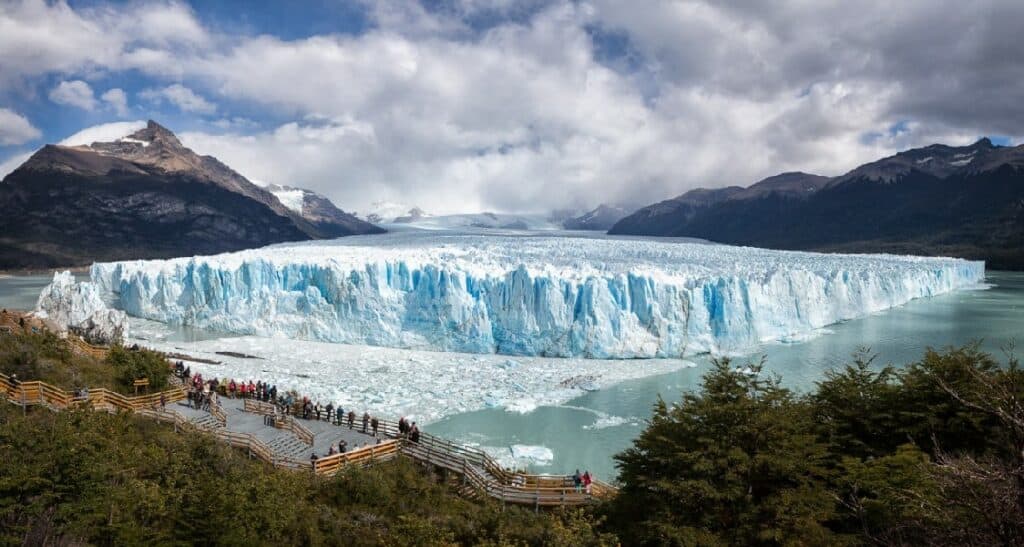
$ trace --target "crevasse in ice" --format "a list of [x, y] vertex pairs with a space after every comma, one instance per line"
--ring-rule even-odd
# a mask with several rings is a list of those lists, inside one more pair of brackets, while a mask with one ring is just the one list
[[746, 248], [672, 240], [578, 237], [555, 235], [492, 235], [411, 232], [284, 245], [207, 257], [95, 264], [90, 272], [93, 282], [112, 294], [129, 315], [229, 332], [392, 347], [480, 353], [603, 358], [675, 357], [687, 354], [740, 349], [764, 341], [784, 339], [833, 323], [979, 283], [984, 280], [984, 263], [956, 259], [868, 255], [831, 255]]

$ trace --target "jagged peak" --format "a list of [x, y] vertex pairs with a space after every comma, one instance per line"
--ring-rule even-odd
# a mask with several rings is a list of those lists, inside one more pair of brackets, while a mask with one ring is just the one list
[[153, 120], [148, 120], [146, 127], [127, 136], [126, 138], [147, 142], [153, 142], [167, 144], [177, 147], [182, 147], [181, 143], [173, 132]]

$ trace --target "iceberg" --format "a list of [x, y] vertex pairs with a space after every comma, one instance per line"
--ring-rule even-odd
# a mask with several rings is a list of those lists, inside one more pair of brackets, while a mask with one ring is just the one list
[[453, 233], [410, 230], [383, 235], [278, 245], [215, 256], [93, 264], [90, 274], [93, 284], [114, 299], [115, 306], [136, 317], [239, 334], [422, 350], [532, 356], [602, 358], [675, 358], [699, 353], [735, 351], [769, 341], [791, 340], [831, 324], [881, 311], [910, 301], [977, 285], [985, 279], [984, 263], [959, 259], [879, 255], [846, 255], [764, 250], [675, 239], [651, 239], [542, 233]]
[[128, 316], [122, 311], [109, 309], [101, 296], [99, 286], [90, 282], [76, 283], [70, 271], [56, 272], [52, 282], [42, 290], [34, 314], [38, 317], [48, 320], [62, 332], [70, 330], [79, 333], [89, 342], [101, 344], [108, 344], [122, 341], [128, 336], [129, 330]]

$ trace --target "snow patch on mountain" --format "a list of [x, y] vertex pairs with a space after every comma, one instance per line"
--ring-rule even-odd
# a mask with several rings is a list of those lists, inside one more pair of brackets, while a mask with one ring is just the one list
[[89, 127], [74, 134], [57, 143], [64, 146], [88, 146], [95, 142], [117, 142], [145, 128], [148, 123], [144, 120], [135, 120], [137, 121], [120, 122], [116, 122]]

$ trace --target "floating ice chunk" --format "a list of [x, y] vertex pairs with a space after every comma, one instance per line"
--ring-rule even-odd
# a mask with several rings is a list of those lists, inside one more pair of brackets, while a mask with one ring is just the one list
[[554, 458], [553, 451], [547, 447], [541, 446], [513, 444], [510, 448], [513, 459], [540, 466], [550, 465]]
[[626, 425], [635, 425], [639, 422], [634, 418], [627, 418], [619, 416], [600, 415], [594, 423], [589, 425], [583, 426], [583, 430], [595, 430]]

